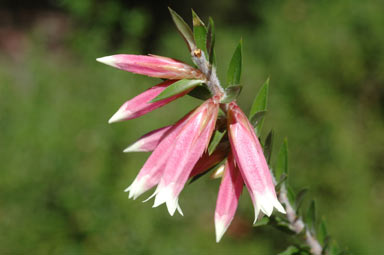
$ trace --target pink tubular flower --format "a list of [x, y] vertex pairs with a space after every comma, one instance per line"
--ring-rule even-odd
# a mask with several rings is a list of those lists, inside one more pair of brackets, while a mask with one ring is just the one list
[[224, 175], [221, 182], [220, 186], [216, 205], [215, 216], [216, 243], [217, 241], [218, 243], [226, 231], [233, 219], [238, 205], [239, 198], [242, 192], [244, 182], [238, 169], [235, 165], [234, 159], [231, 153], [230, 153], [224, 167]]
[[145, 75], [152, 77], [162, 78], [167, 79], [204, 79], [205, 76], [199, 70], [192, 67], [184, 63], [174, 59], [166, 57], [151, 55], [148, 56], [144, 55], [140, 55], [118, 54], [119, 55], [105, 56], [107, 57], [98, 58], [97, 61], [114, 67], [120, 69], [130, 72]]
[[214, 99], [209, 99], [198, 108], [178, 122], [174, 126], [158, 145], [141, 170], [133, 183], [125, 190], [130, 192], [129, 197], [134, 199], [151, 188], [158, 184], [156, 191], [151, 197], [156, 196], [155, 200], [154, 207], [158, 206], [163, 203], [166, 203], [169, 212], [172, 216], [177, 208], [181, 214], [178, 204], [178, 196], [185, 184], [194, 166], [207, 147], [213, 131], [217, 117], [219, 104]]
[[209, 99], [198, 108], [194, 112], [174, 140], [171, 150], [164, 168], [161, 179], [153, 196], [155, 196], [154, 208], [164, 203], [166, 203], [169, 212], [172, 216], [177, 208], [181, 214], [178, 203], [178, 196], [183, 188], [194, 166], [207, 148], [216, 122], [219, 105], [214, 99]]
[[132, 119], [139, 117], [147, 113], [163, 106], [187, 94], [190, 90], [185, 91], [176, 95], [154, 102], [149, 102], [155, 98], [164, 90], [170, 85], [176, 81], [172, 80], [168, 80], [157, 85], [149, 89], [138, 95], [132, 99], [124, 103], [114, 115], [109, 119], [109, 123], [119, 122], [120, 121]]
[[251, 196], [254, 205], [255, 213], [255, 220], [256, 222], [260, 210], [269, 217], [271, 215], [274, 207], [281, 213], [285, 213], [285, 210], [276, 197], [275, 189], [272, 177], [261, 146], [258, 139], [255, 134], [252, 126], [245, 115], [237, 105], [235, 102], [230, 102], [228, 109], [228, 128], [229, 138], [234, 156], [241, 173], [243, 179]]
[[192, 113], [189, 113], [171, 127], [166, 136], [162, 139], [148, 159], [133, 182], [124, 192], [129, 192], [129, 198], [135, 199], [142, 194], [152, 188], [159, 183], [166, 161], [174, 140], [177, 136], [179, 131], [184, 127]]
[[132, 144], [123, 151], [126, 152], [149, 152], [154, 150], [164, 137], [165, 136], [166, 136], [168, 131], [173, 127], [171, 126], [167, 126], [152, 131], [146, 134], [139, 138], [136, 142]]

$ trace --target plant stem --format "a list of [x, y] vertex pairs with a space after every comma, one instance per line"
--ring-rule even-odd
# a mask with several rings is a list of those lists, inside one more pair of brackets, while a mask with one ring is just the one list
[[307, 244], [310, 248], [310, 252], [315, 255], [321, 255], [323, 249], [319, 242], [316, 238], [308, 229], [300, 216], [298, 216], [289, 201], [287, 194], [287, 190], [284, 184], [282, 184], [279, 195], [279, 198], [280, 202], [284, 203], [286, 207], [286, 215], [289, 222], [289, 226], [291, 230], [295, 232], [296, 234], [300, 234], [305, 228], [305, 240]]
[[193, 61], [204, 74], [207, 78], [207, 84], [208, 88], [212, 94], [214, 96], [218, 96], [221, 98], [225, 96], [225, 92], [221, 85], [216, 72], [216, 68], [209, 63], [206, 59], [204, 52], [199, 49], [197, 49], [192, 52], [192, 59]]

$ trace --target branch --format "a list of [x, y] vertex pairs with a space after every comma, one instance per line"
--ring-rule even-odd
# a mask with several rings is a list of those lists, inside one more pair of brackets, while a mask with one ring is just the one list
[[300, 234], [305, 228], [305, 240], [308, 245], [310, 248], [310, 252], [315, 255], [321, 255], [323, 249], [319, 242], [312, 234], [308, 229], [307, 227], [300, 216], [298, 216], [290, 203], [287, 194], [287, 190], [284, 184], [282, 184], [280, 191], [279, 198], [280, 202], [284, 203], [286, 207], [286, 215], [289, 222], [289, 226], [291, 230], [295, 232], [296, 234]]

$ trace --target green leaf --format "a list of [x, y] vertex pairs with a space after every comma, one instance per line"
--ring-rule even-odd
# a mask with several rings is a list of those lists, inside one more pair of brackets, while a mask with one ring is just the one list
[[278, 156], [275, 169], [275, 176], [276, 180], [279, 180], [281, 175], [284, 173], [287, 175], [288, 175], [288, 143], [286, 138], [278, 154]]
[[289, 199], [290, 204], [294, 204], [295, 200], [295, 194], [291, 186], [290, 186], [286, 184], [287, 195], [288, 201]]
[[169, 10], [173, 20], [179, 32], [180, 33], [187, 44], [189, 48], [190, 51], [194, 50], [196, 47], [195, 40], [194, 42], [194, 37], [192, 31], [186, 22], [174, 11], [170, 8], [168, 7]]
[[294, 246], [290, 246], [282, 252], [278, 253], [278, 255], [292, 255], [297, 254], [301, 251], [300, 250], [298, 247]]
[[327, 241], [328, 235], [327, 229], [326, 226], [324, 219], [322, 219], [318, 227], [317, 233], [317, 237], [323, 247], [324, 247]]
[[278, 181], [278, 182], [275, 187], [276, 190], [280, 190], [281, 185], [287, 180], [287, 176], [284, 172], [283, 175], [282, 173]]
[[204, 100], [204, 101], [212, 97], [212, 95], [206, 86], [196, 86], [193, 90], [188, 93], [188, 95], [194, 97], [198, 99]]
[[253, 227], [257, 227], [261, 226], [266, 225], [269, 223], [269, 218], [265, 216], [264, 217], [257, 221], [255, 221], [257, 222], [253, 224]]
[[242, 41], [241, 39], [233, 55], [228, 69], [227, 76], [227, 84], [228, 86], [239, 85], [240, 83], [241, 74], [242, 68]]
[[268, 111], [260, 111], [256, 113], [255, 113], [250, 120], [250, 124], [251, 123], [253, 127], [256, 127], [259, 122], [260, 124], [260, 122], [263, 118], [267, 112]]
[[297, 192], [295, 203], [296, 208], [296, 212], [298, 212], [304, 200], [305, 195], [308, 193], [308, 189], [306, 188], [301, 189], [298, 193]]
[[306, 217], [306, 224], [308, 228], [308, 230], [312, 232], [313, 234], [315, 231], [316, 217], [315, 204], [314, 200], [312, 200], [308, 209]]
[[192, 9], [193, 25], [193, 29], [194, 39], [196, 43], [196, 47], [204, 52], [206, 58], [208, 58], [207, 48], [206, 43], [207, 45], [207, 33], [208, 33], [207, 29], [205, 25], [196, 13]]
[[215, 43], [215, 29], [213, 20], [210, 16], [209, 18], [209, 23], [207, 36], [206, 43], [206, 47], [208, 52], [209, 58], [209, 63], [213, 65], [215, 65], [216, 60], [215, 59], [215, 53], [214, 49]]
[[274, 135], [274, 131], [272, 129], [267, 136], [266, 140], [265, 138], [264, 149], [264, 154], [267, 160], [268, 164], [270, 164], [270, 162], [272, 151]]
[[225, 91], [225, 96], [222, 100], [221, 98], [221, 103], [229, 103], [235, 100], [236, 100], [240, 93], [242, 89], [242, 86], [240, 85], [236, 85], [238, 86], [231, 86], [226, 88]]
[[[267, 102], [269, 87], [269, 77], [264, 83], [257, 94], [254, 100], [249, 114], [249, 118], [252, 119], [253, 116], [258, 112], [267, 110]], [[257, 135], [259, 136], [262, 128], [263, 122], [263, 117], [259, 122], [255, 129]]]
[[226, 129], [224, 132], [220, 132], [219, 130], [216, 130], [212, 139], [209, 145], [208, 150], [209, 155], [211, 155], [214, 151], [226, 133]]
[[157, 97], [150, 101], [153, 102], [154, 102], [165, 99], [183, 92], [194, 87], [203, 83], [203, 81], [201, 80], [196, 80], [182, 79], [172, 84], [162, 91]]

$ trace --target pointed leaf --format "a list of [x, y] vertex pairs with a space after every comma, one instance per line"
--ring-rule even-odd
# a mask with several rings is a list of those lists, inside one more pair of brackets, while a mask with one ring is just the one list
[[318, 227], [317, 234], [317, 238], [320, 242], [323, 247], [325, 246], [328, 238], [328, 234], [326, 226], [324, 219], [322, 219]]
[[208, 33], [207, 29], [205, 25], [196, 13], [192, 10], [193, 24], [193, 29], [194, 39], [196, 43], [196, 47], [204, 52], [206, 58], [208, 57], [207, 48], [206, 49], [207, 39], [207, 33]]
[[216, 130], [209, 145], [208, 150], [209, 155], [211, 155], [215, 150], [219, 143], [226, 133], [226, 129], [224, 132], [219, 132], [221, 131]]
[[180, 33], [187, 44], [189, 48], [190, 51], [193, 51], [196, 47], [195, 40], [194, 42], [194, 37], [192, 31], [188, 25], [175, 11], [170, 8], [168, 8], [172, 17], [173, 20], [179, 32]]
[[268, 164], [270, 164], [270, 162], [272, 151], [274, 135], [274, 131], [272, 129], [267, 136], [266, 141], [265, 139], [264, 150], [264, 154], [267, 160]]
[[241, 39], [232, 57], [227, 74], [227, 85], [230, 86], [235, 85], [239, 85], [240, 83], [241, 74], [242, 68], [242, 41]]
[[282, 252], [278, 253], [278, 255], [292, 255], [299, 254], [300, 250], [298, 247], [294, 246], [290, 246]]
[[204, 101], [212, 97], [212, 95], [211, 93], [206, 86], [196, 86], [193, 90], [188, 93], [188, 95], [194, 97], [198, 99], [204, 100]]
[[297, 193], [295, 202], [296, 208], [296, 212], [298, 212], [304, 200], [305, 195], [308, 193], [308, 188], [304, 188], [302, 189]]
[[279, 180], [277, 180], [276, 179], [277, 183], [275, 187], [276, 190], [280, 190], [280, 189], [282, 185], [287, 179], [287, 175], [284, 173], [280, 176]]
[[261, 226], [266, 225], [269, 223], [269, 217], [264, 216], [264, 217], [257, 221], [253, 224], [253, 227], [257, 227]]
[[240, 93], [242, 89], [242, 86], [240, 85], [236, 85], [238, 86], [231, 86], [226, 88], [225, 91], [225, 96], [221, 101], [221, 103], [229, 103], [235, 100], [236, 100]]
[[276, 180], [279, 180], [281, 175], [284, 173], [287, 175], [288, 175], [288, 148], [287, 139], [285, 139], [283, 144], [279, 152], [275, 169], [275, 176]]
[[286, 184], [287, 195], [288, 199], [291, 204], [294, 204], [295, 200], [295, 194], [291, 186], [290, 186]]
[[150, 102], [155, 102], [175, 95], [180, 93], [197, 86], [203, 83], [203, 81], [201, 80], [195, 80], [183, 79], [174, 83], [169, 86], [164, 90], [155, 98]]
[[209, 63], [213, 65], [215, 65], [216, 60], [215, 59], [214, 47], [215, 45], [215, 29], [213, 20], [210, 16], [209, 20], [208, 33], [207, 32], [206, 47], [208, 52], [209, 58]]
[[260, 111], [256, 113], [255, 113], [250, 120], [250, 121], [252, 125], [252, 126], [256, 128], [257, 124], [260, 123], [260, 122], [263, 118], [267, 112], [268, 111]]
[[[251, 118], [258, 112], [267, 110], [267, 102], [269, 86], [269, 77], [262, 86], [259, 91], [254, 100], [250, 111], [249, 116]], [[259, 122], [255, 129], [257, 135], [260, 135], [263, 123], [263, 117]]]
[[308, 230], [312, 232], [313, 233], [315, 232], [316, 214], [315, 208], [315, 204], [314, 200], [312, 200], [307, 212], [306, 219], [306, 224], [308, 228]]

